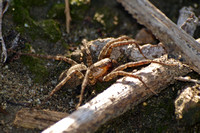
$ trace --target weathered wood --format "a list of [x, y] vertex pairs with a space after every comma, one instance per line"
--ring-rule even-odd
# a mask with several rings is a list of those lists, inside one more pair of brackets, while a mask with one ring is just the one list
[[3, 7], [3, 0], [0, 0], [0, 42], [2, 46], [1, 45], [2, 49], [1, 58], [1, 62], [6, 62], [7, 58], [7, 51], [5, 43], [3, 38], [2, 31], [2, 20], [4, 12]]
[[38, 129], [42, 130], [46, 128], [50, 125], [51, 125], [56, 122], [65, 117], [69, 115], [66, 113], [59, 112], [46, 110], [40, 110], [24, 108], [17, 112], [16, 117], [14, 121], [14, 125], [18, 126], [19, 127], [29, 128], [34, 129]]
[[139, 23], [144, 25], [149, 29], [150, 29], [155, 36], [165, 45], [167, 49], [171, 54], [174, 50], [173, 54], [177, 53], [177, 55], [181, 54], [186, 63], [190, 65], [191, 68], [200, 74], [200, 44], [192, 37], [183, 30], [180, 28], [175, 24], [166, 16], [158, 9], [147, 0], [116, 0], [121, 3], [125, 8], [133, 17], [137, 19]]
[[187, 33], [192, 36], [193, 36], [194, 33], [198, 25], [199, 26], [200, 24], [198, 16], [197, 18], [194, 12], [192, 11], [195, 10], [191, 7], [183, 7], [179, 12], [179, 17], [177, 22], [177, 26], [183, 29]]
[[[120, 79], [114, 84], [107, 89], [89, 102], [82, 106], [77, 109], [77, 110], [67, 117], [58, 122], [44, 131], [42, 133], [47, 133], [52, 132], [50, 133], [71, 132], [93, 132], [98, 129], [98, 127], [107, 121], [118, 116], [126, 111], [132, 107], [140, 103], [153, 95], [154, 95], [149, 89], [145, 88], [144, 84], [143, 84], [137, 79], [129, 77], [125, 77]], [[170, 84], [174, 82], [174, 77], [181, 76], [179, 75], [184, 75], [190, 71], [190, 69], [179, 62], [173, 59], [168, 60], [166, 56], [165, 56], [157, 60], [158, 61], [170, 64], [177, 64], [173, 66], [166, 66], [158, 64], [153, 63], [146, 67], [134, 73], [134, 74], [139, 75], [149, 88], [153, 90], [158, 93], [165, 88]]]
[[200, 84], [200, 80], [195, 79], [191, 79], [191, 77], [187, 77], [189, 76], [185, 77], [175, 77], [176, 80], [187, 82], [191, 82], [195, 83]]
[[65, 10], [66, 24], [66, 32], [69, 33], [70, 33], [70, 27], [71, 17], [70, 13], [69, 0], [65, 0]]
[[[126, 45], [118, 47], [113, 48], [110, 58], [117, 60], [123, 55], [123, 57], [131, 61], [140, 61], [146, 59], [143, 57], [145, 56], [146, 57], [149, 59], [154, 59], [162, 56], [163, 55], [167, 53], [163, 45], [161, 44], [155, 45], [149, 44], [145, 44], [142, 46], [140, 46], [140, 48], [144, 56], [142, 55], [139, 51], [135, 44], [129, 44], [131, 45]], [[87, 43], [89, 48], [90, 48], [91, 53], [95, 56], [92, 57], [98, 57], [99, 54], [105, 44], [110, 41], [114, 40], [114, 38], [106, 38], [102, 39], [98, 39], [93, 41], [91, 41]]]

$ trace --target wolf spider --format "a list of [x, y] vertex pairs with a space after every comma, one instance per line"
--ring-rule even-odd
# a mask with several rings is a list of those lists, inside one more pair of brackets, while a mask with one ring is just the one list
[[[138, 42], [126, 36], [122, 36], [118, 38], [108, 42], [102, 49], [98, 57], [98, 61], [95, 63], [93, 63], [90, 51], [87, 45], [88, 44], [84, 44], [85, 50], [85, 52], [87, 55], [86, 59], [87, 63], [87, 67], [85, 64], [81, 63], [80, 64], [70, 58], [69, 58], [62, 56], [41, 55], [38, 54], [20, 53], [22, 55], [27, 55], [42, 58], [58, 60], [62, 60], [72, 65], [69, 69], [62, 72], [59, 78], [60, 79], [62, 79], [60, 83], [52, 90], [45, 101], [48, 99], [64, 85], [74, 74], [80, 78], [78, 79], [83, 79], [83, 81], [81, 87], [81, 93], [79, 98], [79, 102], [77, 106], [78, 107], [80, 106], [83, 100], [83, 96], [85, 88], [86, 88], [87, 84], [93, 85], [98, 81], [108, 81], [120, 75], [121, 76], [127, 76], [136, 78], [141, 81], [146, 88], [148, 88], [147, 86], [140, 76], [135, 75], [129, 72], [122, 71], [125, 69], [129, 67], [133, 67], [140, 66], [152, 63], [156, 63], [164, 65], [169, 65], [167, 64], [151, 60], [145, 60], [137, 62], [130, 62], [117, 67], [113, 70], [112, 71], [113, 65], [117, 62], [113, 59], [109, 58], [111, 54], [113, 48], [125, 45], [134, 44], [138, 49], [145, 59], [147, 59], [143, 54], [138, 44]], [[149, 89], [155, 94], [157, 94], [150, 87]], [[86, 71], [84, 76], [83, 72], [81, 71]]]

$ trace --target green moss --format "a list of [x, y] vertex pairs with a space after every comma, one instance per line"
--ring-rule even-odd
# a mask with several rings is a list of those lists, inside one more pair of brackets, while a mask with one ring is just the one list
[[28, 33], [31, 37], [33, 39], [43, 37], [53, 42], [54, 42], [58, 41], [61, 37], [61, 32], [59, 28], [59, 24], [55, 21], [51, 19], [45, 20], [38, 22], [34, 21], [30, 16], [28, 10], [20, 6], [16, 8], [15, 7], [14, 16], [14, 20], [18, 26], [17, 25], [16, 30], [22, 34], [24, 33]]
[[[21, 59], [22, 63], [26, 66], [27, 66], [27, 67], [35, 77], [35, 79], [34, 77], [35, 82], [45, 82], [44, 78], [45, 79], [47, 79], [49, 71], [48, 73], [48, 71], [46, 67], [45, 66], [45, 62], [42, 60], [38, 58], [36, 58], [29, 56], [22, 56]], [[27, 43], [25, 45], [25, 49], [23, 50], [27, 51], [30, 51], [31, 47], [31, 45]]]
[[13, 18], [16, 23], [20, 25], [24, 25], [24, 23], [33, 24], [34, 24], [34, 20], [31, 18], [29, 13], [27, 9], [21, 6], [16, 6], [14, 9]]
[[93, 19], [104, 27], [106, 31], [110, 32], [111, 31], [117, 26], [119, 22], [117, 13], [116, 13], [109, 8], [104, 7], [99, 9], [98, 9], [94, 15]]
[[70, 5], [70, 12], [72, 19], [72, 21], [79, 21], [84, 19], [84, 17], [90, 6], [90, 0], [71, 0], [69, 1]]
[[40, 33], [41, 32], [42, 32], [44, 37], [51, 40], [51, 41], [56, 42], [61, 38], [61, 31], [60, 31], [58, 22], [54, 21], [56, 20], [50, 19], [46, 19], [48, 20], [45, 20], [38, 22], [38, 25], [41, 29]]
[[28, 56], [22, 56], [21, 59], [24, 65], [26, 65], [28, 68], [32, 73], [33, 74], [35, 75], [35, 79], [34, 77], [35, 82], [44, 82], [44, 78], [45, 80], [48, 75], [48, 72], [44, 65], [44, 62], [42, 60]]
[[65, 4], [63, 3], [59, 3], [61, 4], [54, 4], [53, 6], [49, 11], [47, 16], [50, 18], [62, 19], [65, 20], [65, 13], [64, 12], [65, 8]]
[[38, 26], [36, 21], [30, 17], [30, 15], [28, 9], [26, 8], [21, 5], [15, 4], [17, 5], [14, 5], [13, 9], [14, 9], [12, 13], [13, 15], [13, 19], [16, 24], [17, 24], [16, 29], [16, 30], [22, 34], [28, 33], [31, 37], [33, 40], [37, 35], [38, 37], [39, 30], [40, 30]]
[[33, 6], [42, 6], [44, 5], [49, 1], [45, 0], [13, 0], [11, 4], [12, 5], [16, 6], [20, 6], [24, 7], [29, 8]]
[[[51, 41], [54, 42], [58, 41], [61, 37], [61, 32], [59, 28], [58, 22], [55, 21], [51, 19], [39, 21], [39, 22], [36, 21], [30, 16], [28, 6], [26, 5], [27, 3], [27, 1], [19, 0], [14, 0], [13, 9], [13, 18], [15, 23], [17, 24], [16, 29], [16, 30], [22, 34], [28, 34], [33, 39], [37, 38], [41, 38], [41, 37]], [[36, 3], [32, 5], [37, 5]], [[31, 2], [35, 3], [32, 1], [30, 1], [31, 4]], [[44, 1], [43, 2], [44, 4]]]

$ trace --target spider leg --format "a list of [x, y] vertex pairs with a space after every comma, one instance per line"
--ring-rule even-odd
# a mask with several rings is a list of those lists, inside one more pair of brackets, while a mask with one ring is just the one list
[[87, 45], [87, 43], [83, 43], [85, 48], [86, 56], [87, 66], [90, 67], [93, 63], [91, 53]]
[[79, 102], [76, 107], [77, 109], [82, 103], [83, 99], [84, 91], [88, 83], [88, 81], [90, 77], [91, 70], [92, 69], [88, 68], [85, 75], [84, 79], [82, 83], [81, 89], [81, 93], [79, 98]]
[[67, 74], [68, 73], [68, 69], [67, 69], [63, 71], [60, 75], [58, 79], [60, 80], [64, 79], [64, 78]]
[[106, 52], [104, 54], [104, 58], [109, 57], [110, 57], [112, 50], [114, 47], [125, 46], [123, 45], [135, 44], [135, 45], [144, 58], [147, 59], [147, 58], [143, 53], [139, 46], [139, 42], [132, 39], [132, 40], [117, 42], [113, 43], [108, 47]]
[[170, 66], [174, 66], [174, 64], [168, 64], [156, 61], [152, 60], [141, 60], [143, 61], [134, 62], [130, 62], [123, 65], [121, 65], [114, 69], [112, 72], [117, 71], [121, 71], [129, 67], [136, 67], [149, 64], [152, 63], [156, 63], [161, 65]]
[[141, 81], [146, 88], [150, 89], [150, 91], [156, 95], [157, 95], [157, 93], [146, 85], [146, 84], [142, 79], [141, 77], [128, 72], [120, 71], [115, 71], [108, 74], [109, 75], [104, 76], [103, 80], [106, 81], [108, 81], [120, 75], [121, 76], [127, 76], [131, 77], [136, 78]]
[[64, 86], [67, 81], [73, 77], [71, 76], [75, 74], [79, 76], [77, 77], [83, 77], [83, 75], [80, 71], [76, 70], [75, 70], [73, 71], [59, 83], [51, 92], [45, 100], [46, 101], [59, 90], [60, 90], [62, 86]]
[[[77, 70], [81, 72], [82, 71], [87, 70], [87, 68], [84, 64], [80, 63], [82, 64], [78, 64], [74, 65], [68, 69], [67, 69], [60, 74], [59, 79], [60, 80], [65, 79], [63, 78], [67, 76], [70, 75], [70, 73], [71, 73], [75, 70]], [[84, 77], [83, 73], [82, 76], [83, 77]], [[79, 79], [81, 79], [80, 77]]]
[[79, 64], [77, 62], [71, 59], [64, 56], [62, 56], [56, 55], [58, 56], [44, 55], [37, 54], [25, 53], [17, 52], [10, 49], [8, 50], [14, 53], [16, 53], [20, 55], [25, 55], [39, 58], [48, 59], [59, 60], [64, 61], [72, 65]]
[[110, 46], [112, 44], [116, 42], [123, 41], [123, 40], [127, 40], [132, 39], [130, 37], [126, 36], [122, 36], [118, 38], [113, 40], [113, 41], [108, 42], [102, 49], [98, 57], [98, 60], [100, 60], [106, 57], [105, 56], [107, 50]]

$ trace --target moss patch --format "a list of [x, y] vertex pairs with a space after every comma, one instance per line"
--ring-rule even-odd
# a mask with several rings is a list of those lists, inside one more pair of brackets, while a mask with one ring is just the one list
[[[32, 39], [39, 38], [47, 39], [48, 40], [54, 42], [58, 41], [61, 37], [61, 31], [60, 31], [58, 22], [52, 19], [48, 19], [39, 21], [39, 22], [34, 20], [30, 15], [29, 11], [29, 7], [31, 4], [32, 2], [36, 4], [32, 4], [37, 6], [36, 2], [37, 0], [35, 2], [32, 1], [14, 0], [12, 6], [13, 11], [12, 12], [14, 21], [17, 25], [16, 30], [22, 34], [28, 34]], [[42, 5], [46, 2], [44, 0], [42, 3], [38, 4], [38, 5]], [[29, 3], [30, 5], [28, 5]]]
[[65, 8], [65, 4], [64, 3], [60, 3], [58, 4], [54, 4], [53, 6], [49, 11], [47, 16], [50, 18], [53, 18], [65, 20], [65, 13], [64, 12]]
[[32, 39], [38, 38], [42, 37], [53, 42], [57, 42], [61, 37], [61, 33], [58, 22], [52, 19], [43, 20], [39, 22], [34, 21], [30, 16], [28, 11], [22, 7], [19, 7], [15, 9], [14, 14], [14, 21], [19, 25], [16, 28], [16, 30], [22, 34], [29, 34]]
[[32, 6], [43, 6], [44, 5], [49, 1], [45, 0], [13, 0], [11, 4], [15, 5], [16, 6], [20, 6], [24, 7], [29, 8]]
[[[41, 83], [45, 82], [49, 74], [47, 73], [49, 73], [47, 68], [45, 66], [45, 61], [38, 58], [37, 58], [30, 56], [22, 56], [21, 59], [22, 63], [26, 66], [27, 66], [27, 67], [35, 77], [34, 78], [35, 82], [41, 82]], [[27, 43], [25, 45], [25, 50], [24, 48], [23, 52], [27, 51], [26, 52], [31, 50], [31, 45]]]
[[23, 64], [27, 66], [28, 68], [32, 73], [32, 75], [33, 73], [35, 77], [34, 78], [35, 82], [42, 82], [42, 83], [46, 81], [43, 79], [47, 79], [48, 75], [48, 70], [45, 68], [44, 63], [41, 59], [34, 58], [29, 56], [22, 56], [21, 59]]
[[42, 32], [44, 37], [51, 40], [53, 42], [57, 42], [61, 37], [61, 31], [60, 31], [58, 22], [54, 21], [56, 20], [50, 19], [46, 19], [48, 20], [45, 20], [38, 22], [38, 26], [41, 28], [41, 32]]

